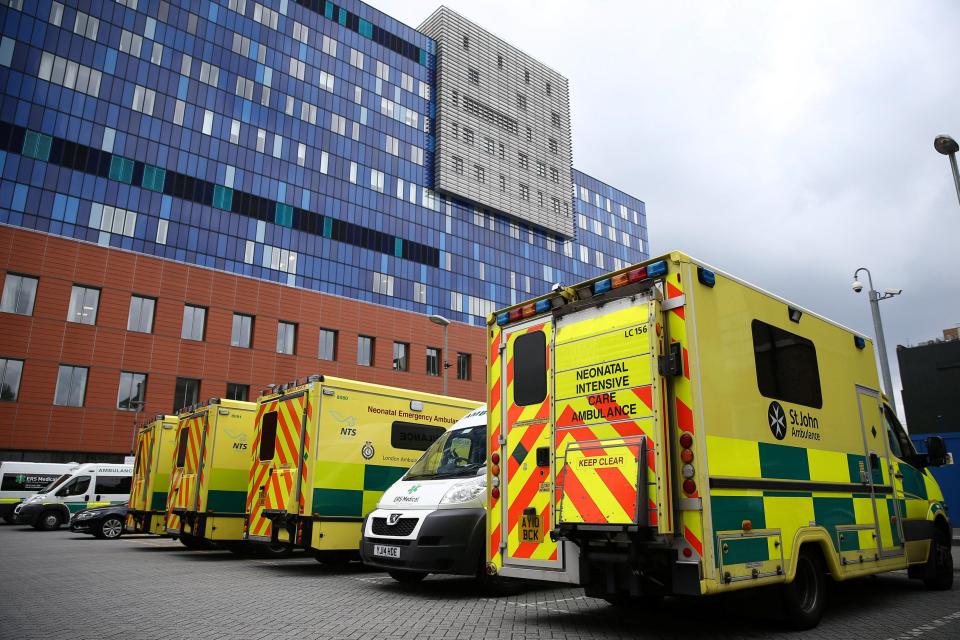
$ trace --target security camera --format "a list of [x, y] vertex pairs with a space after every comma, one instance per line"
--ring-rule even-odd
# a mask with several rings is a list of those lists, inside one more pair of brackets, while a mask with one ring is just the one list
[[559, 282], [552, 284], [551, 291], [554, 292], [559, 292], [563, 290], [563, 285]]
[[859, 281], [858, 280], [853, 282], [852, 287], [854, 291], [858, 293], [861, 292], [863, 288], [863, 284]]
[[898, 289], [888, 288], [886, 289], [885, 290], [885, 294], [890, 296], [894, 296], [899, 295], [902, 293], [902, 289]]

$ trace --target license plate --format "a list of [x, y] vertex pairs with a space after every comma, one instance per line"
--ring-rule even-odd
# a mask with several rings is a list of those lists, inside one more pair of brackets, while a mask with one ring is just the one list
[[382, 545], [374, 545], [373, 556], [384, 557], [399, 559], [400, 555], [400, 547], [396, 546]]
[[541, 524], [539, 515], [522, 515], [520, 525], [520, 538], [521, 542], [538, 543], [542, 542], [541, 535]]

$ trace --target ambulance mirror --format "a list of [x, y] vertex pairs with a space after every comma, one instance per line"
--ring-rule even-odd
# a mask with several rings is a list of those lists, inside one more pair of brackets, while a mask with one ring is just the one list
[[946, 465], [948, 460], [948, 454], [945, 443], [943, 438], [939, 436], [929, 436], [925, 441], [927, 452], [927, 462], [928, 466], [938, 467]]

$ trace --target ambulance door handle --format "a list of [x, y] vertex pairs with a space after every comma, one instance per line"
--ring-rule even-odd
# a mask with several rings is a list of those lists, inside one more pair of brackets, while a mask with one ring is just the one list
[[98, 495], [96, 495], [96, 501], [101, 501], [101, 497], [98, 493]]
[[898, 471], [894, 473], [894, 477], [898, 479], [902, 479], [904, 477], [902, 473]]
[[89, 501], [89, 495], [85, 495], [83, 499], [85, 500], [83, 501]]

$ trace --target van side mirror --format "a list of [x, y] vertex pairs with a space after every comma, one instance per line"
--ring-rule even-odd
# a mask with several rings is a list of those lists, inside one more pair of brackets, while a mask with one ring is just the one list
[[926, 438], [925, 443], [927, 450], [927, 466], [936, 467], [944, 466], [948, 464], [952, 463], [952, 456], [947, 451], [945, 443], [943, 438], [939, 436], [931, 436]]

